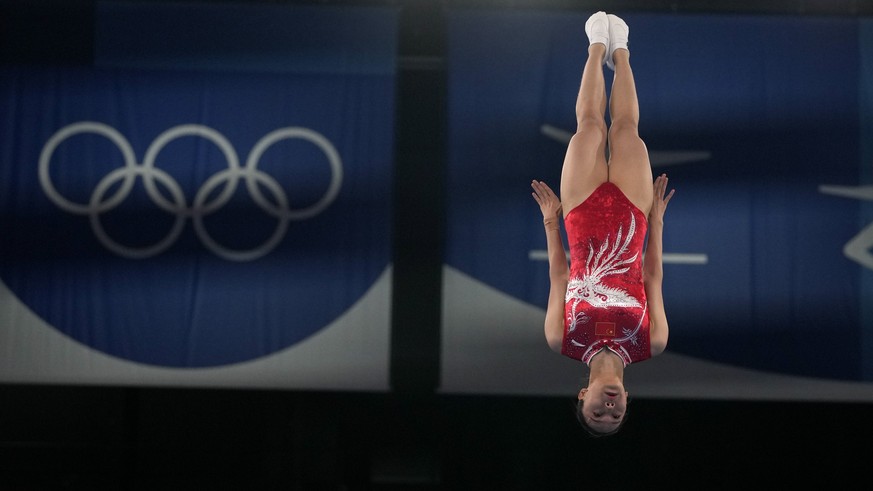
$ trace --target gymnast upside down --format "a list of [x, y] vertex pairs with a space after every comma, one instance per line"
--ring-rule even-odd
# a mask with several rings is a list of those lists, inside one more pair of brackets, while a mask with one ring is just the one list
[[[559, 198], [543, 181], [532, 181], [533, 195], [542, 212], [548, 250], [550, 289], [544, 325], [545, 337], [551, 349], [586, 364], [590, 372], [587, 386], [578, 392], [577, 419], [594, 437], [614, 434], [621, 428], [627, 414], [628, 394], [624, 386], [624, 370], [629, 364], [644, 361], [665, 351], [669, 330], [662, 292], [662, 245], [665, 211], [675, 191], [666, 192], [668, 179], [663, 173], [654, 180], [647, 149], [638, 132], [639, 106], [629, 58], [627, 24], [615, 15], [597, 12], [584, 25], [590, 43], [576, 104], [577, 129], [568, 146], [562, 169]], [[615, 72], [608, 106], [611, 123], [607, 131], [605, 116], [607, 104], [603, 64]], [[569, 267], [559, 229], [562, 215], [570, 252]]]

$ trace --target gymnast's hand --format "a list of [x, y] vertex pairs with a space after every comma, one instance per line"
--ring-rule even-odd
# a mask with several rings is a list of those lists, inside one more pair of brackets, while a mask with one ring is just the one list
[[653, 205], [650, 211], [648, 220], [650, 224], [654, 222], [661, 224], [663, 224], [663, 218], [668, 204], [674, 194], [675, 189], [672, 190], [665, 196], [668, 180], [666, 174], [662, 174], [654, 180], [653, 186], [654, 192], [653, 201]]
[[560, 201], [551, 188], [542, 181], [533, 180], [531, 185], [534, 190], [532, 194], [533, 197], [539, 205], [544, 219], [553, 217], [562, 218], [562, 206]]

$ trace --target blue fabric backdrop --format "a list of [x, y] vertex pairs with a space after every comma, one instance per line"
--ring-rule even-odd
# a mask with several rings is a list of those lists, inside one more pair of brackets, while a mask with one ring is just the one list
[[224, 5], [106, 4], [98, 5], [96, 67], [6, 66], [0, 74], [0, 150], [0, 277], [17, 298], [48, 324], [81, 343], [118, 358], [164, 367], [209, 367], [251, 360], [282, 350], [312, 336], [350, 309], [388, 268], [390, 259], [396, 11], [375, 9]]
[[[666, 152], [694, 152], [690, 161], [654, 170], [667, 173], [677, 192], [666, 216], [665, 252], [703, 258], [705, 264], [665, 263], [665, 297], [671, 328], [669, 351], [711, 361], [779, 373], [847, 380], [872, 379], [864, 370], [862, 303], [871, 301], [859, 289], [863, 266], [842, 254], [843, 245], [859, 231], [859, 202], [821, 192], [820, 185], [859, 186], [859, 23], [857, 19], [825, 18], [628, 14], [631, 53], [641, 110], [640, 132], [655, 160], [662, 161]], [[457, 11], [450, 16], [450, 120], [446, 265], [528, 305], [545, 308], [548, 291], [547, 265], [532, 252], [546, 250], [539, 212], [530, 196], [529, 181], [541, 178], [557, 189], [566, 142], [560, 139], [575, 128], [574, 103], [587, 51], [583, 13]], [[476, 308], [486, 310], [497, 307], [483, 303]], [[458, 347], [444, 346], [446, 354]]]
[[859, 174], [861, 186], [866, 186], [867, 192], [862, 195], [860, 218], [858, 225], [859, 235], [866, 234], [865, 244], [868, 261], [867, 266], [861, 273], [861, 281], [860, 285], [861, 297], [863, 343], [862, 348], [864, 379], [873, 381], [873, 23], [868, 19], [864, 19], [860, 21], [859, 35], [860, 57], [860, 88], [861, 154]]

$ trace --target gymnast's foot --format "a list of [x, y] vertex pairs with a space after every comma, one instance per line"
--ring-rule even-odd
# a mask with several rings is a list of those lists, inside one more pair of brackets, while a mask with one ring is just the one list
[[590, 16], [585, 25], [585, 31], [590, 43], [591, 44], [600, 43], [605, 45], [607, 49], [605, 50], [604, 59], [609, 51], [610, 42], [609, 21], [606, 12], [600, 11]]
[[628, 45], [629, 29], [626, 23], [622, 19], [617, 16], [609, 13], [607, 16], [609, 26], [608, 30], [609, 34], [609, 41], [606, 59], [606, 64], [610, 69], [615, 70], [613, 54], [618, 49], [628, 49]]

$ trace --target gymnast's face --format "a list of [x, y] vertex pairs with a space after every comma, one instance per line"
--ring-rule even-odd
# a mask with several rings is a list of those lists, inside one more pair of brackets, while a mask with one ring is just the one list
[[583, 401], [582, 414], [586, 423], [590, 428], [599, 433], [609, 433], [618, 429], [626, 413], [627, 399], [628, 394], [620, 384], [602, 385], [592, 384], [589, 388], [582, 388], [578, 395], [578, 399]]

